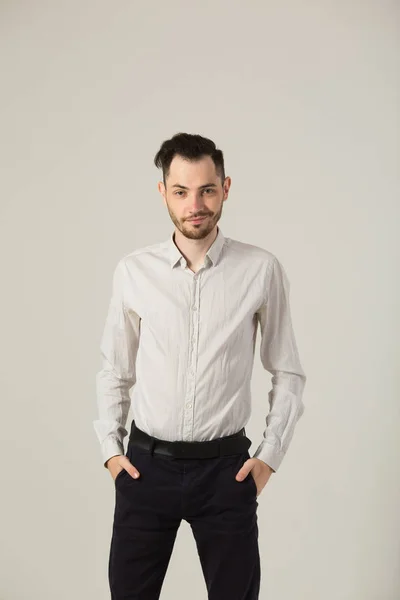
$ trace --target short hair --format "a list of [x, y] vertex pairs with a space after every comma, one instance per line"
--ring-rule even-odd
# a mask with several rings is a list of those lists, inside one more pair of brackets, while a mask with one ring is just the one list
[[213, 141], [200, 135], [180, 132], [176, 134], [170, 139], [163, 142], [154, 159], [154, 163], [157, 167], [162, 169], [164, 186], [166, 183], [166, 179], [169, 174], [171, 162], [176, 154], [190, 161], [195, 161], [200, 159], [204, 156], [210, 156], [215, 164], [216, 171], [223, 183], [225, 179], [225, 174], [223, 152], [217, 148]]

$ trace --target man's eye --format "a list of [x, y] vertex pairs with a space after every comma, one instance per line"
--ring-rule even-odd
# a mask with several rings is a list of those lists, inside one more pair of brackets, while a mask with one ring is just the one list
[[176, 190], [175, 195], [183, 194], [183, 191], [177, 191]]
[[211, 192], [212, 193], [214, 191], [213, 188], [207, 188], [203, 191]]

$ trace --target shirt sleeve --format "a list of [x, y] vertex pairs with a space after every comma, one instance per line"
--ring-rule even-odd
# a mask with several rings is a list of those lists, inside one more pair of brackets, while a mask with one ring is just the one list
[[111, 299], [109, 305], [100, 345], [102, 361], [102, 367], [96, 376], [96, 387], [98, 418], [92, 423], [101, 445], [102, 458], [105, 468], [107, 460], [113, 456], [124, 454], [123, 439], [129, 433], [125, 427], [131, 401], [129, 392], [136, 381], [136, 358], [140, 335], [140, 317], [133, 311], [127, 309], [124, 303], [124, 285], [126, 285], [126, 265], [122, 258], [114, 269]]
[[261, 334], [260, 355], [263, 367], [272, 374], [272, 387], [268, 395], [268, 400], [270, 409], [266, 419], [266, 425], [261, 442], [253, 456], [262, 460], [276, 472], [283, 459], [291, 441], [296, 423], [305, 410], [302, 398], [306, 377], [300, 362], [298, 350], [293, 329], [289, 301], [290, 285], [283, 267], [275, 256], [272, 262], [265, 302], [256, 314], [260, 325]]

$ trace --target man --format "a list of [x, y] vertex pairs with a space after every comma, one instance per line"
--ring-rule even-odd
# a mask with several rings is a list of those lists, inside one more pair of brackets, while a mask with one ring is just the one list
[[[185, 519], [192, 528], [210, 600], [256, 600], [259, 595], [261, 571], [258, 543], [257, 499], [270, 477], [279, 468], [290, 443], [296, 422], [304, 411], [302, 396], [306, 378], [300, 362], [290, 316], [288, 279], [278, 259], [267, 250], [225, 237], [218, 225], [230, 189], [231, 177], [225, 177], [223, 154], [212, 141], [199, 135], [179, 133], [163, 143], [154, 160], [164, 174], [158, 188], [176, 229], [166, 241], [132, 251], [118, 262], [113, 276], [113, 290], [101, 344], [103, 366], [97, 375], [98, 419], [93, 423], [101, 445], [103, 460], [115, 483], [116, 500], [109, 563], [109, 582], [113, 600], [158, 600], [181, 519]], [[258, 324], [261, 332], [260, 354], [263, 367], [272, 374], [272, 388], [268, 396], [270, 409], [260, 444], [252, 457], [247, 453], [251, 442], [243, 429], [251, 415], [250, 383]], [[126, 453], [123, 445], [131, 388], [133, 417]]]

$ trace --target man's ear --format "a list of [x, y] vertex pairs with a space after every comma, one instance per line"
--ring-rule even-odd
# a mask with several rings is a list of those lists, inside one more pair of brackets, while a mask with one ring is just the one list
[[230, 177], [226, 177], [223, 185], [224, 197], [223, 199], [224, 201], [228, 199], [228, 196], [231, 184], [231, 179]]
[[165, 196], [166, 194], [166, 190], [164, 185], [162, 181], [159, 181], [158, 184], [158, 190], [162, 197], [165, 205], [166, 205], [166, 200]]

